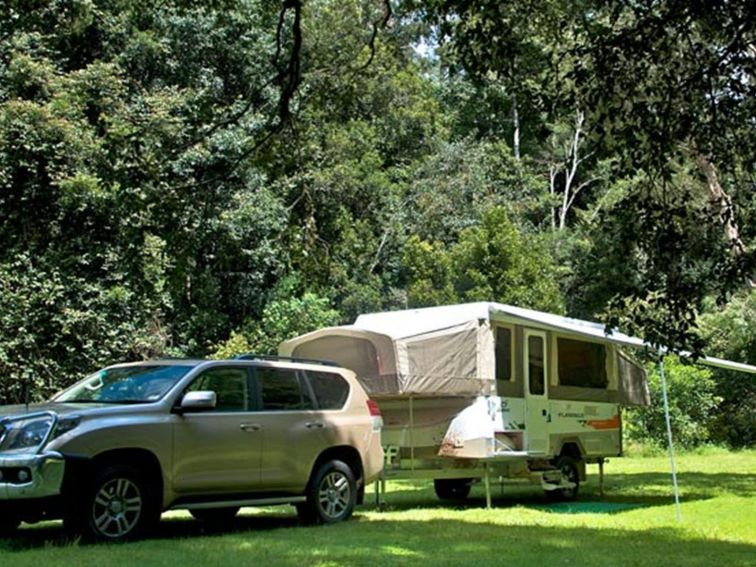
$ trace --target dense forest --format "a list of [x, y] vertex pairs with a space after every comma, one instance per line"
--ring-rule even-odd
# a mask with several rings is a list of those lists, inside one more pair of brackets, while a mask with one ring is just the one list
[[[107, 363], [152, 357], [229, 355], [240, 351], [275, 352], [278, 341], [320, 326], [351, 321], [358, 313], [486, 299], [601, 321], [659, 344], [756, 364], [756, 18], [752, 2], [586, 0], [582, 1], [200, 0], [5, 0], [0, 7], [0, 403], [40, 398]], [[695, 439], [748, 446], [756, 442], [754, 379], [682, 366], [673, 376], [675, 422]], [[647, 412], [637, 427], [645, 431], [658, 416]]]

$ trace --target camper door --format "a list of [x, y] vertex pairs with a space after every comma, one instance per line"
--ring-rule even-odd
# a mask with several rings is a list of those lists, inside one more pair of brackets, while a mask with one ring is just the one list
[[526, 425], [527, 451], [532, 454], [545, 454], [548, 449], [548, 424], [550, 420], [548, 396], [548, 346], [545, 332], [526, 329], [524, 334], [523, 365], [525, 377]]

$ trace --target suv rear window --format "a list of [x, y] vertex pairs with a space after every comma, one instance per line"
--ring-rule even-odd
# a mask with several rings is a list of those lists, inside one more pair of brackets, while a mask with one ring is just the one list
[[259, 387], [262, 411], [285, 411], [314, 409], [314, 405], [307, 389], [301, 387], [297, 371], [275, 368], [255, 368], [255, 374]]
[[325, 372], [307, 371], [307, 375], [317, 400], [319, 409], [329, 410], [342, 409], [346, 402], [349, 392], [349, 385], [342, 377], [337, 374]]

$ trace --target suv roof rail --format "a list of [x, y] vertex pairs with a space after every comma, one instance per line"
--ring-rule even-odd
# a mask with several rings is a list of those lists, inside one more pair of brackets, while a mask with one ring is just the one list
[[293, 357], [273, 355], [263, 355], [251, 353], [246, 353], [234, 357], [234, 360], [250, 360], [273, 361], [285, 361], [298, 363], [315, 364], [323, 365], [327, 366], [340, 367], [340, 365], [333, 361], [316, 359]]

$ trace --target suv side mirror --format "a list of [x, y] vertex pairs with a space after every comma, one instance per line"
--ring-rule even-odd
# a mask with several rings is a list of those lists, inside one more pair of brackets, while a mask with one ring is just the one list
[[214, 409], [217, 404], [217, 397], [215, 391], [193, 391], [185, 394], [180, 403], [179, 409], [182, 413], [187, 412], [196, 412]]

